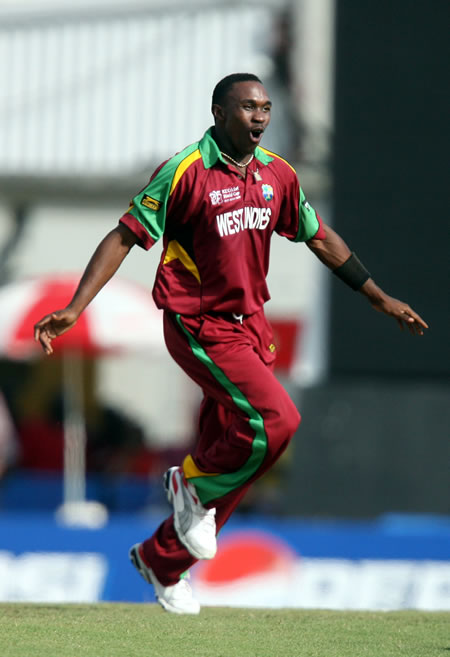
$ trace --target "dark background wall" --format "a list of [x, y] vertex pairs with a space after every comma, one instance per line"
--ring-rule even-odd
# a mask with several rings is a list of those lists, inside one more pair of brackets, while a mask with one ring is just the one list
[[422, 340], [401, 334], [394, 322], [374, 313], [367, 302], [337, 281], [332, 285], [331, 374], [425, 375], [431, 377], [445, 377], [449, 374], [450, 282], [449, 186], [450, 116], [448, 71], [450, 59], [448, 30], [450, 23], [450, 3], [439, 0], [401, 0], [397, 3], [390, 0], [337, 0], [334, 177], [334, 225], [360, 257], [381, 287], [393, 296], [408, 302], [431, 326], [429, 333]]
[[290, 448], [294, 463], [288, 485], [288, 493], [285, 497], [285, 511], [302, 515], [336, 516], [366, 518], [389, 512], [401, 512], [450, 514], [450, 480], [449, 475], [450, 453], [449, 429], [450, 423], [450, 386], [441, 384], [390, 382], [367, 379], [337, 381], [305, 390], [298, 396], [293, 396], [304, 418]]
[[439, 0], [367, 0], [337, 0], [334, 174], [334, 224], [386, 292], [409, 303], [431, 326], [424, 338], [401, 333], [395, 321], [374, 312], [364, 298], [333, 278], [330, 336], [330, 379], [324, 384], [303, 391], [296, 400], [304, 418], [292, 446], [294, 468], [289, 482], [288, 511], [304, 515], [368, 517], [392, 511], [448, 514], [450, 510], [450, 311], [449, 156], [450, 114], [448, 73], [450, 58], [448, 31], [450, 23], [450, 3]]

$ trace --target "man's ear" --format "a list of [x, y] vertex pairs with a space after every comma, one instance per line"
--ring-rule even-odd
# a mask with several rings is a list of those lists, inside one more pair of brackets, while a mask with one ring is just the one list
[[224, 116], [224, 112], [223, 107], [217, 104], [213, 104], [211, 110], [212, 108], [212, 113], [215, 119], [218, 120], [223, 120], [225, 115]]

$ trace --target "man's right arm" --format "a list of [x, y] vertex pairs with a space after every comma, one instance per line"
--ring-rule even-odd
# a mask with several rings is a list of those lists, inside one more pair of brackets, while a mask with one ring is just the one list
[[[348, 274], [346, 280], [339, 276], [354, 289], [358, 289], [369, 301], [374, 309], [396, 319], [401, 329], [406, 325], [412, 334], [423, 335], [428, 326], [426, 322], [407, 304], [388, 295], [376, 284], [362, 265], [357, 260], [359, 269], [365, 274], [355, 288], [348, 280]], [[327, 266], [335, 273], [351, 260], [352, 253], [343, 238], [323, 222], [322, 227], [326, 235], [325, 239], [312, 239], [306, 242], [311, 251]], [[353, 273], [352, 278], [356, 278]]]
[[65, 309], [58, 310], [44, 317], [35, 324], [34, 331], [35, 340], [40, 342], [45, 353], [49, 355], [54, 352], [51, 343], [53, 339], [67, 331], [74, 326], [79, 316], [96, 295], [115, 273], [131, 249], [139, 239], [126, 225], [120, 224], [108, 233], [98, 246], [90, 260], [83, 274], [76, 291], [71, 301]]

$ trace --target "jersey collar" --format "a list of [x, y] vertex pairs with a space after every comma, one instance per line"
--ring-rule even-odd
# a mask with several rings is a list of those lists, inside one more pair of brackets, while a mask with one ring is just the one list
[[[212, 126], [205, 133], [199, 144], [199, 149], [205, 169], [209, 169], [219, 161], [227, 165], [228, 164], [222, 156], [219, 148], [212, 135]], [[263, 165], [268, 165], [274, 158], [265, 153], [258, 145], [255, 150], [255, 158]]]

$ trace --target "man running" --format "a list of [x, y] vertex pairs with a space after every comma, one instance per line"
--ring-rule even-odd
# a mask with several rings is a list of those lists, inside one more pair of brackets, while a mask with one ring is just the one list
[[325, 224], [306, 200], [293, 167], [281, 157], [259, 146], [270, 120], [271, 102], [260, 79], [252, 74], [233, 74], [220, 81], [214, 89], [212, 103], [214, 126], [198, 141], [157, 167], [147, 187], [137, 194], [117, 225], [98, 245], [68, 306], [43, 318], [35, 325], [35, 337], [48, 355], [52, 353], [52, 340], [71, 328], [89, 303], [113, 275], [135, 244], [148, 250], [162, 236], [163, 250], [152, 292], [157, 306], [164, 309], [164, 332], [168, 350], [177, 363], [202, 388], [204, 395], [200, 410], [197, 445], [179, 467], [173, 467], [165, 474], [165, 487], [174, 511], [150, 538], [130, 548], [130, 560], [145, 579], [153, 585], [159, 602], [166, 610], [177, 613], [199, 613], [200, 607], [183, 575], [199, 559], [212, 559], [216, 552], [216, 536], [252, 483], [271, 467], [285, 449], [301, 421], [297, 409], [273, 373], [276, 352], [272, 332], [263, 308], [270, 295], [266, 283], [272, 234], [277, 233], [295, 242], [304, 242], [318, 258], [349, 286], [365, 295], [375, 310], [395, 318], [402, 329], [406, 325], [412, 333], [421, 335], [428, 326], [410, 306], [385, 294], [376, 284], [363, 265], [338, 234]]

